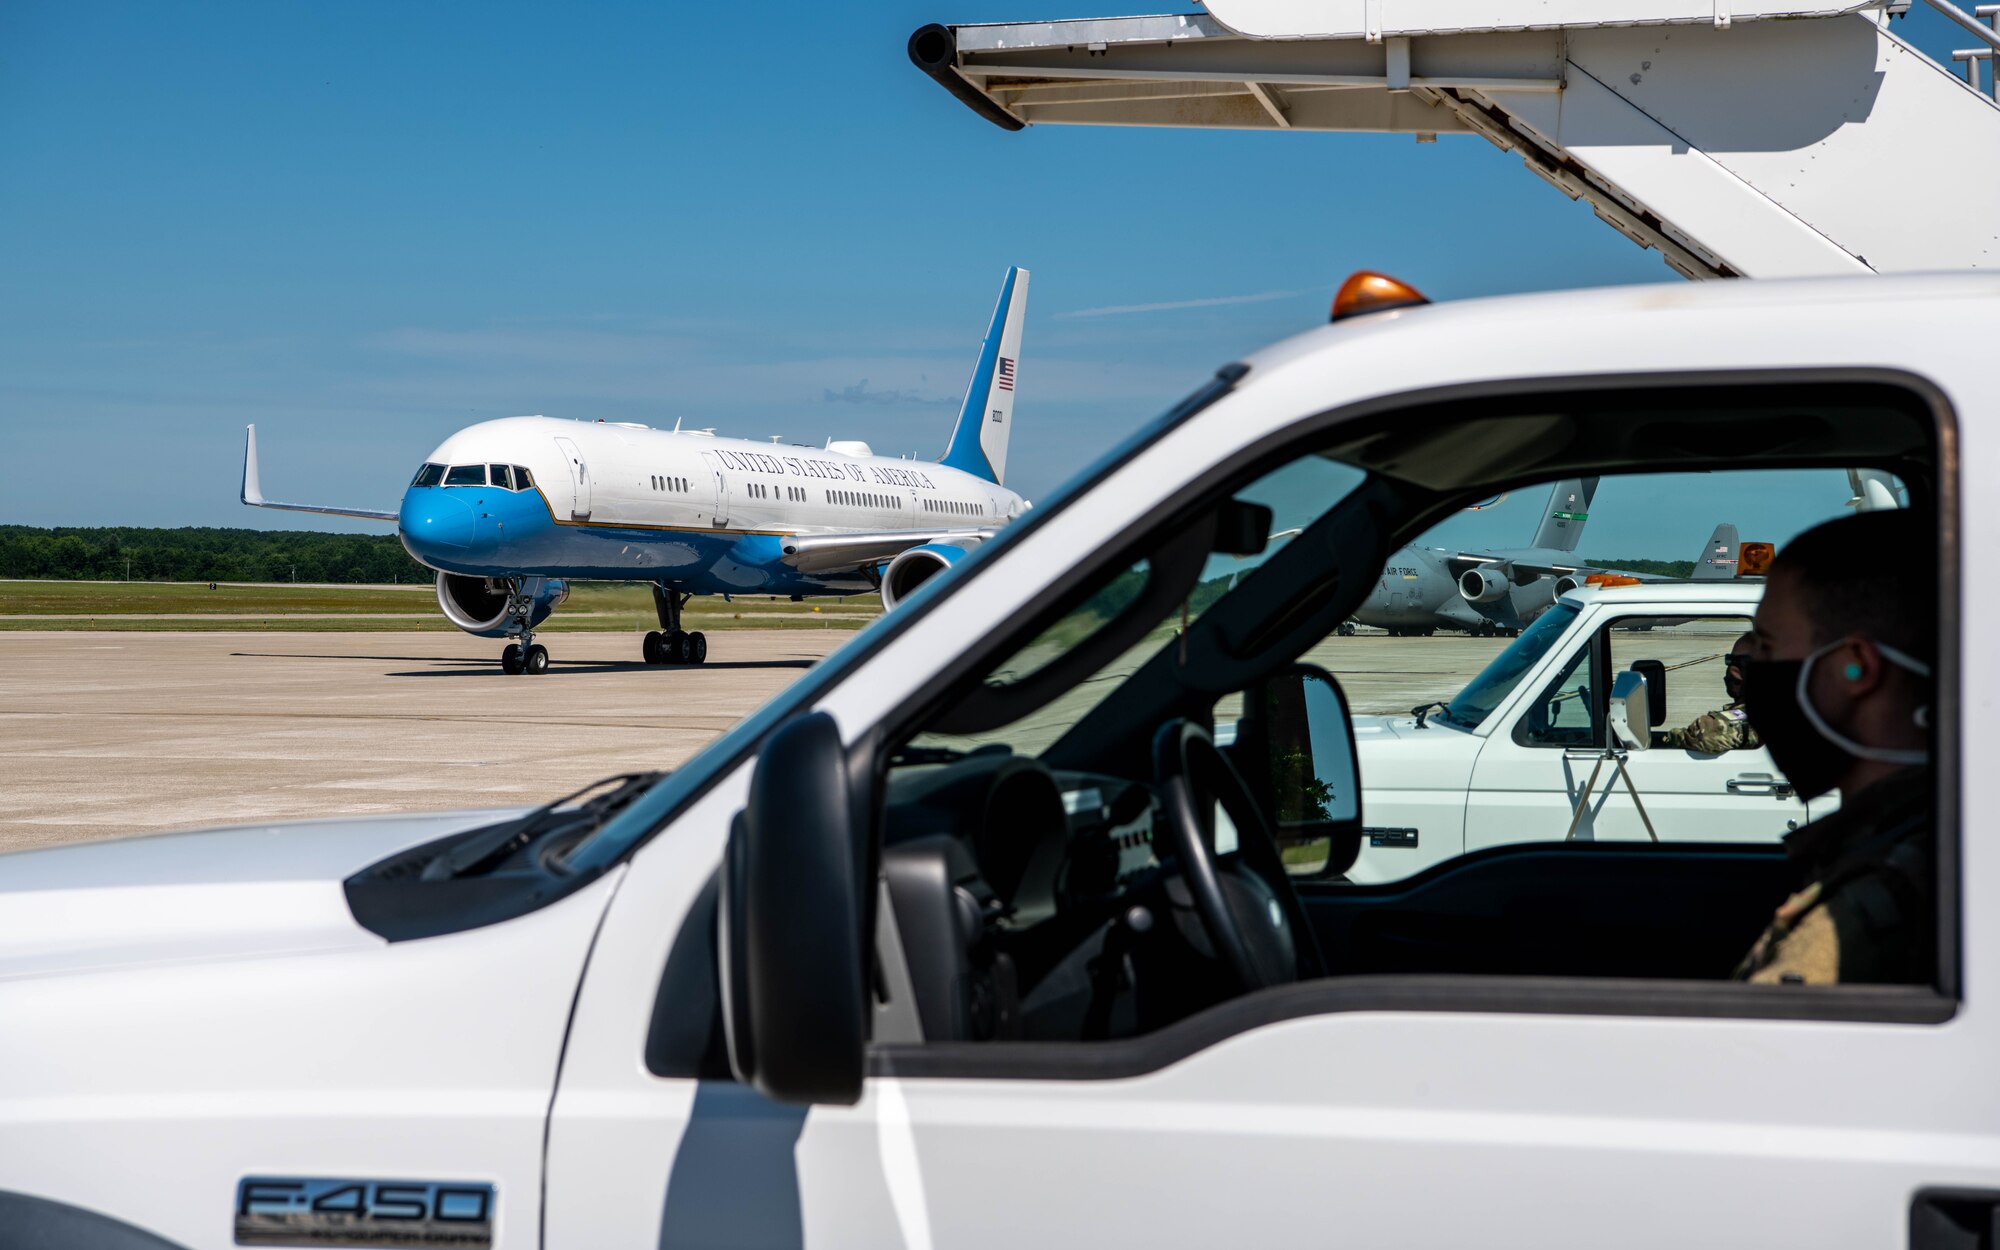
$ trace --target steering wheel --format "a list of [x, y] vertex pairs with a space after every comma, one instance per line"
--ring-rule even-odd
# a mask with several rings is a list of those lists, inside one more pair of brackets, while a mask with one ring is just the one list
[[[1197, 915], [1219, 957], [1244, 991], [1325, 975], [1325, 967], [1306, 914], [1285, 870], [1275, 837], [1241, 776], [1200, 725], [1183, 719], [1167, 723], [1154, 740], [1155, 773], [1165, 813], [1165, 825]], [[1215, 816], [1219, 810], [1235, 828], [1239, 845], [1235, 853], [1217, 853]]]

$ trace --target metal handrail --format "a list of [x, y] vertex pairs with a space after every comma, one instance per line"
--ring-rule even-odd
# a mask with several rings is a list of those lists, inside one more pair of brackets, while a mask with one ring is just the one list
[[[1927, 0], [1931, 7], [1976, 36], [1993, 48], [2000, 49], [2000, 32], [1979, 21], [1975, 16], [1966, 13], [1950, 0]], [[1987, 12], [1990, 8], [1994, 13], [2000, 13], [2000, 5], [1990, 6], [1979, 6], [1980, 15], [1992, 16]]]

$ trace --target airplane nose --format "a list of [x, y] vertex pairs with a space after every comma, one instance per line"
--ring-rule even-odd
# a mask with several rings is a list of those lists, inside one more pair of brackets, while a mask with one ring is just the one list
[[400, 526], [405, 540], [419, 546], [445, 547], [462, 549], [470, 545], [473, 535], [473, 518], [471, 508], [438, 488], [420, 488], [407, 491], [400, 510]]

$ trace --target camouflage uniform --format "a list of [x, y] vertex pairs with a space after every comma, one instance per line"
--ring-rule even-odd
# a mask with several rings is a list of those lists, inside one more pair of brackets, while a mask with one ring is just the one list
[[1785, 838], [1786, 854], [1807, 869], [1807, 883], [1779, 905], [1772, 921], [1734, 971], [1734, 979], [1763, 983], [1816, 984], [1861, 983], [1925, 984], [1935, 978], [1936, 918], [1932, 864], [1933, 822], [1933, 775], [1926, 769], [1914, 768], [1874, 785], [1830, 816], [1805, 826]]
[[1683, 748], [1700, 753], [1719, 753], [1739, 749], [1753, 749], [1762, 745], [1740, 702], [1731, 702], [1723, 708], [1702, 714], [1684, 728], [1663, 731], [1658, 735], [1660, 745]]

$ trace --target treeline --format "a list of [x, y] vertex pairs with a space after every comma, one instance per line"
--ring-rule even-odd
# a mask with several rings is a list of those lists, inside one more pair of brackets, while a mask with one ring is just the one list
[[131, 580], [197, 582], [406, 583], [429, 581], [433, 575], [411, 559], [396, 536], [214, 528], [149, 529], [124, 527], [47, 529], [23, 526], [0, 526], [0, 577], [72, 580]]
[[1692, 578], [1696, 562], [1685, 560], [1634, 559], [1593, 559], [1583, 562], [1594, 568], [1613, 569], [1622, 572], [1681, 579]]

